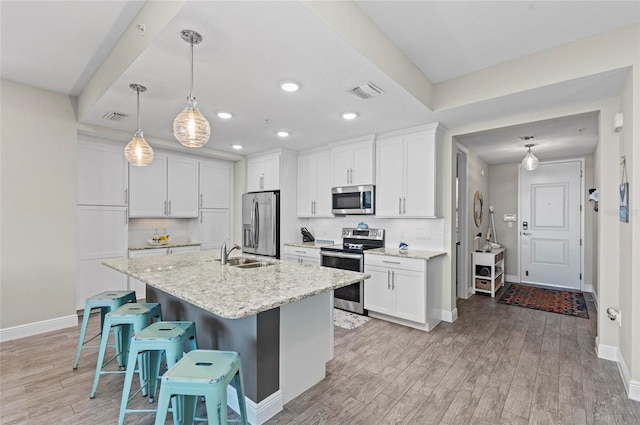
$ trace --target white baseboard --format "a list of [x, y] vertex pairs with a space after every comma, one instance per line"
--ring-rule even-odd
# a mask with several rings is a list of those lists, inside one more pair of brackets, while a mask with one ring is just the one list
[[640, 401], [640, 381], [632, 380], [630, 374], [629, 370], [623, 357], [620, 351], [617, 347], [599, 344], [598, 347], [598, 357], [604, 359], [614, 361], [617, 363], [618, 369], [629, 398], [633, 400]]
[[593, 285], [591, 284], [583, 284], [581, 290], [582, 292], [586, 292], [593, 293]]
[[506, 275], [506, 282], [513, 283], [519, 283], [520, 281], [520, 280], [519, 276], [515, 275]]
[[594, 303], [596, 310], [598, 310], [598, 298], [596, 293], [595, 292], [591, 292]]
[[612, 346], [601, 344], [597, 344], [597, 356], [602, 359], [618, 362], [618, 349], [616, 346]]
[[56, 318], [38, 322], [30, 323], [2, 329], [0, 329], [0, 342], [8, 341], [36, 335], [44, 333], [58, 330], [76, 326], [78, 325], [78, 318], [77, 314]]
[[446, 322], [453, 323], [458, 317], [458, 312], [457, 308], [455, 308], [451, 311], [442, 310], [442, 320]]
[[[283, 410], [283, 398], [282, 391], [279, 390], [274, 393], [259, 403], [255, 403], [255, 402], [246, 397], [247, 419], [250, 424], [255, 425], [261, 425], [281, 411]], [[227, 388], [227, 402], [229, 407], [239, 413], [239, 407], [236, 389], [229, 385]]]

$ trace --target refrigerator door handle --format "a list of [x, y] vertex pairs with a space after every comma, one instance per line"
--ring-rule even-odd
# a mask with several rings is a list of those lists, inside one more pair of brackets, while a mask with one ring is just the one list
[[255, 210], [254, 208], [255, 200], [252, 200], [252, 204], [251, 209], [250, 216], [249, 243], [249, 247], [253, 248], [255, 246], [254, 243], [254, 232], [255, 218], [254, 216]]
[[257, 248], [259, 244], [259, 232], [260, 230], [259, 225], [260, 221], [259, 210], [259, 203], [257, 199], [254, 202], [254, 208], [255, 212], [254, 217], [255, 222], [254, 225], [254, 241], [255, 245], [253, 245]]

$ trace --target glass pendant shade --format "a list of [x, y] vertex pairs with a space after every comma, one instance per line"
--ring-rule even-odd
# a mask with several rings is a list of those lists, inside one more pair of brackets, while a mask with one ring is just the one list
[[531, 152], [531, 146], [534, 146], [532, 145], [528, 145], [525, 147], [528, 147], [528, 151], [526, 155], [523, 159], [521, 163], [522, 167], [526, 170], [530, 171], [534, 170], [538, 167], [539, 163], [539, 161], [537, 157]]
[[176, 138], [181, 144], [187, 147], [194, 147], [196, 148], [204, 146], [208, 141], [210, 137], [211, 131], [209, 123], [199, 110], [195, 107], [196, 103], [194, 99], [190, 99], [187, 107], [181, 112], [176, 117], [173, 124], [173, 131]]
[[202, 36], [194, 30], [183, 30], [180, 37], [186, 42], [190, 44], [190, 83], [188, 101], [187, 107], [181, 112], [176, 117], [173, 124], [173, 131], [176, 138], [181, 144], [187, 147], [199, 148], [205, 145], [209, 140], [211, 134], [211, 130], [209, 122], [196, 107], [196, 100], [193, 96], [193, 45], [202, 42]]
[[135, 166], [145, 166], [149, 164], [153, 161], [153, 156], [154, 156], [152, 147], [146, 142], [141, 131], [136, 131], [133, 138], [125, 147], [125, 156], [128, 162]]
[[125, 147], [125, 157], [129, 163], [135, 166], [148, 166], [153, 160], [154, 155], [153, 150], [144, 138], [143, 133], [140, 127], [140, 93], [146, 91], [146, 87], [139, 84], [130, 84], [130, 88], [136, 91], [137, 95], [137, 129], [132, 139]]

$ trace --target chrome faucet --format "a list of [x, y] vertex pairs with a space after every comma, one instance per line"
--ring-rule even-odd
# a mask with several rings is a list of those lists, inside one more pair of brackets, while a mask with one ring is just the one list
[[224, 241], [220, 249], [220, 256], [221, 264], [224, 265], [227, 263], [228, 257], [231, 252], [235, 249], [240, 249], [242, 248], [238, 245], [234, 245], [228, 252], [227, 249], [227, 241]]

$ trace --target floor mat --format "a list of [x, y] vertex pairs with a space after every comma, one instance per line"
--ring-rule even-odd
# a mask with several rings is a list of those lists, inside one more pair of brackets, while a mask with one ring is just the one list
[[498, 302], [500, 303], [556, 313], [589, 319], [585, 298], [583, 292], [573, 292], [569, 291], [539, 288], [521, 284], [512, 284], [505, 292]]
[[368, 317], [338, 309], [334, 309], [334, 325], [342, 328], [351, 330], [356, 328], [368, 322], [371, 319]]

